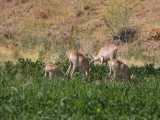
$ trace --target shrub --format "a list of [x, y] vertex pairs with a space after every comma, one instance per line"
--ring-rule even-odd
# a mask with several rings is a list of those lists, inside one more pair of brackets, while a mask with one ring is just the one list
[[121, 28], [119, 32], [118, 30], [118, 34], [115, 36], [113, 36], [113, 40], [120, 40], [122, 42], [126, 43], [132, 41], [135, 37], [137, 33], [137, 30], [134, 28], [129, 27], [127, 28]]

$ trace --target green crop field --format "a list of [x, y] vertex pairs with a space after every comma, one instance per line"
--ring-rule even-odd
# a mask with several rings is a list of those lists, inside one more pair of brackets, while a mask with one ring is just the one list
[[[87, 79], [77, 72], [72, 79], [68, 79], [64, 76], [57, 77], [50, 80], [44, 77], [42, 66], [42, 62], [39, 61], [33, 62], [29, 60], [19, 59], [16, 63], [8, 62], [0, 66], [0, 120], [156, 120], [160, 119], [160, 69], [156, 69], [151, 65], [147, 65], [143, 67], [136, 67], [134, 66], [130, 68], [135, 77], [135, 82], [122, 82], [105, 80], [108, 70], [103, 66], [95, 65], [97, 66], [92, 66], [92, 72], [88, 81]], [[65, 72], [67, 67], [67, 63], [63, 63], [61, 66]]]

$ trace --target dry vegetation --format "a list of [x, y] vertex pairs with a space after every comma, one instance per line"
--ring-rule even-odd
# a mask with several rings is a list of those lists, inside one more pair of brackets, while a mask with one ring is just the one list
[[72, 41], [78, 41], [81, 46], [81, 49], [86, 53], [96, 53], [99, 48], [111, 38], [113, 34], [116, 34], [121, 27], [129, 26], [133, 26], [138, 28], [138, 38], [133, 42], [127, 45], [123, 45], [121, 51], [120, 50], [121, 59], [129, 63], [136, 63], [140, 65], [146, 63], [150, 62], [154, 62], [159, 63], [159, 59], [160, 53], [159, 49], [160, 40], [156, 40], [156, 41], [148, 39], [150, 35], [149, 32], [154, 28], [160, 27], [160, 5], [160, 1], [156, 0], [134, 0], [136, 1], [128, 0], [84, 0], [0, 0], [0, 11], [1, 9], [0, 18], [0, 56], [1, 60], [14, 60], [21, 57], [28, 57], [34, 59], [34, 60], [38, 58], [46, 60], [57, 60], [60, 56], [64, 55], [66, 47], [63, 40], [63, 33], [66, 31], [70, 31], [72, 26], [76, 27]]

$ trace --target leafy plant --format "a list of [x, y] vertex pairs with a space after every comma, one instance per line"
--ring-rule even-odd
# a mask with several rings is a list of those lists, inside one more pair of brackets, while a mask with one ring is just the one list
[[[160, 113], [159, 115], [160, 107], [159, 109], [160, 93], [159, 95], [160, 89], [160, 69], [155, 69], [153, 65], [147, 65], [143, 67], [139, 67], [133, 66], [130, 68], [132, 72], [136, 77], [137, 81], [136, 83], [108, 82], [105, 84], [96, 84], [90, 81], [85, 81], [84, 77], [81, 74], [77, 73], [75, 75], [72, 79], [68, 80], [65, 76], [55, 77], [50, 80], [43, 76], [43, 64], [40, 60], [34, 62], [29, 59], [20, 59], [15, 63], [9, 61], [0, 66], [0, 116], [2, 120], [10, 120], [17, 119], [15, 120], [36, 119], [52, 119], [56, 120], [63, 119], [86, 120], [109, 119], [159, 119]], [[91, 81], [102, 80], [106, 79], [106, 74], [108, 74], [108, 70], [107, 67], [98, 65], [94, 66], [92, 63], [91, 68]], [[59, 66], [65, 71], [67, 70], [68, 64], [67, 60], [64, 60]]]

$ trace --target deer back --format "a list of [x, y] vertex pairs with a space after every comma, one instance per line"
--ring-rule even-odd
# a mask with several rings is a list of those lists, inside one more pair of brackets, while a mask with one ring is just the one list
[[81, 53], [75, 50], [72, 50], [67, 52], [67, 57], [71, 63], [72, 61], [73, 64], [77, 64], [77, 62], [80, 63], [82, 63], [85, 58], [85, 56]]
[[118, 47], [116, 45], [112, 44], [105, 46], [101, 48], [98, 54], [98, 57], [104, 57], [104, 59], [109, 59], [111, 57], [116, 57], [116, 53], [118, 49]]

